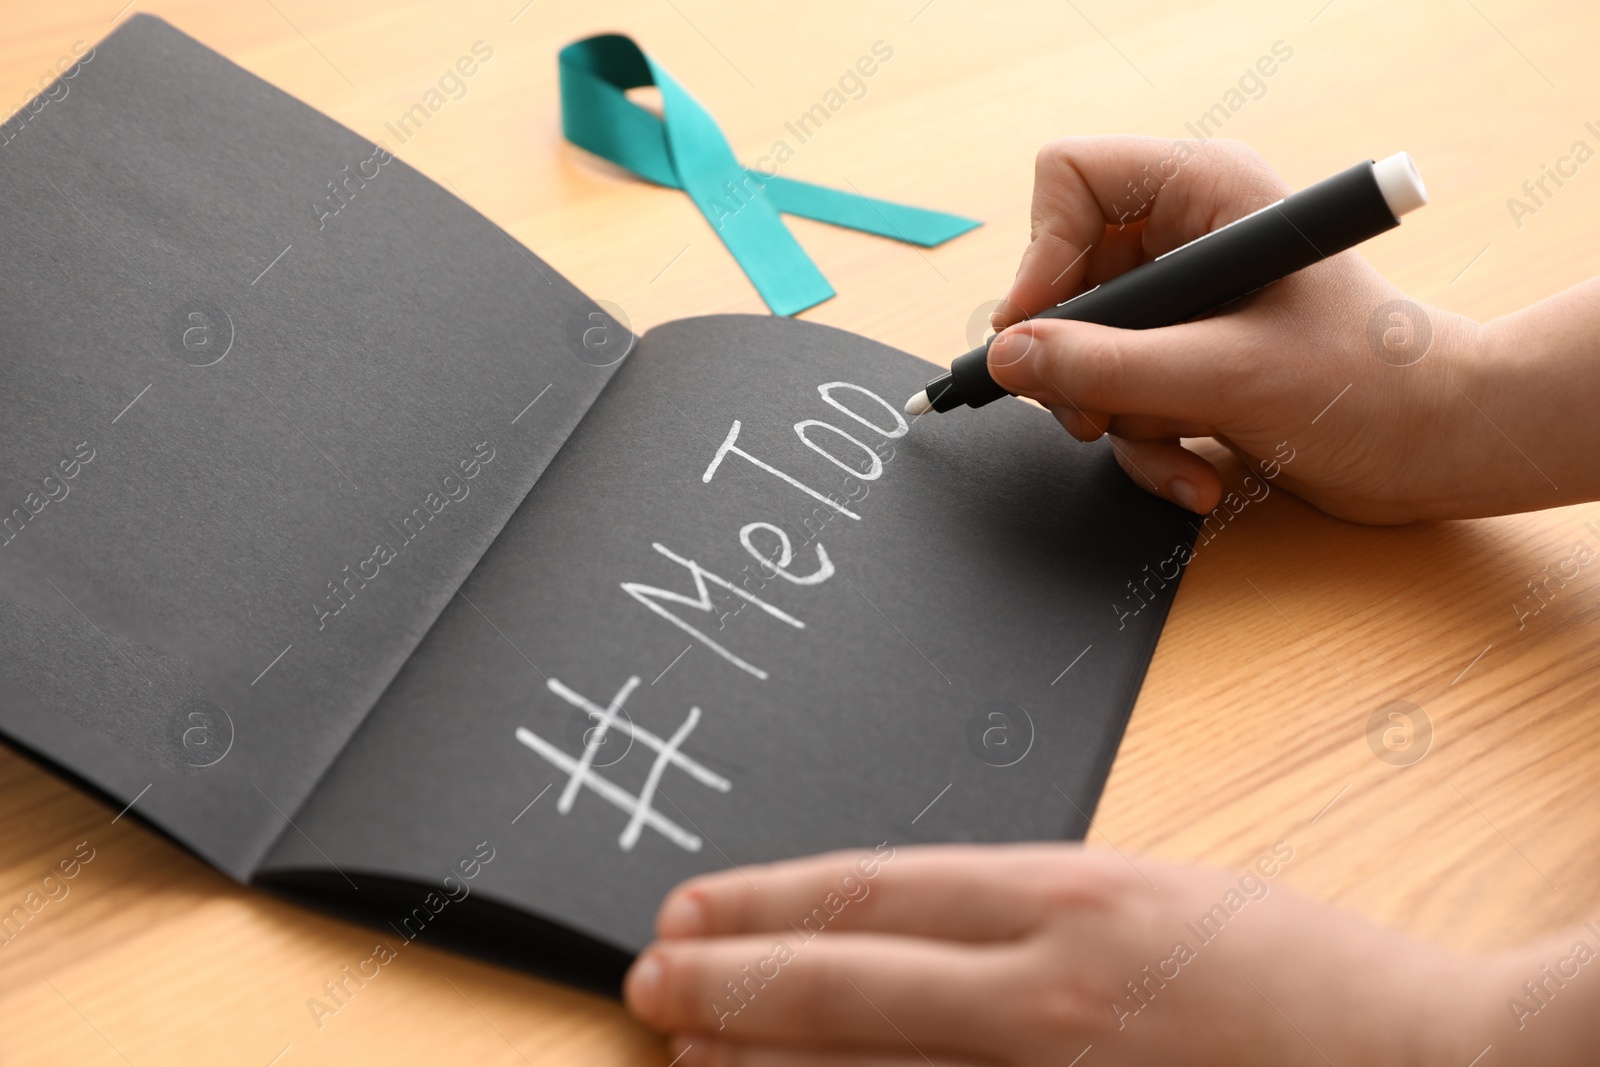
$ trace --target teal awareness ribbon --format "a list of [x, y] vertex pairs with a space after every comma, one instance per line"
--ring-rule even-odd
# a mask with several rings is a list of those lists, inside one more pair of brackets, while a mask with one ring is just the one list
[[[866, 197], [774, 175], [740, 165], [712, 116], [630, 38], [608, 33], [573, 42], [558, 54], [563, 131], [569, 141], [656, 184], [686, 191], [776, 315], [793, 315], [834, 296], [834, 289], [788, 230], [779, 213], [792, 214], [927, 247], [936, 246], [981, 224], [977, 220]], [[664, 116], [660, 118], [626, 98], [626, 90], [653, 85], [660, 89]]]

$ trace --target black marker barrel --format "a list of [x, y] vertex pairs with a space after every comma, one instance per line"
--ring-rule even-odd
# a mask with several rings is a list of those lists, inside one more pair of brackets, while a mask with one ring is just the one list
[[[1377, 163], [1368, 160], [1222, 227], [1035, 316], [1075, 320], [1128, 329], [1154, 328], [1188, 321], [1236, 300], [1292, 273], [1395, 227], [1402, 215], [1427, 203], [1422, 181], [1407, 153], [1400, 153]], [[954, 360], [949, 373], [939, 376], [907, 404], [907, 412], [946, 411], [961, 405], [978, 407], [1009, 394], [988, 375], [988, 342]]]

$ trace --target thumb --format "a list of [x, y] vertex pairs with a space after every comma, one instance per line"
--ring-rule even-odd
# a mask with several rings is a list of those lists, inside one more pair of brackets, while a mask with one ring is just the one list
[[1007, 328], [990, 342], [988, 368], [997, 385], [1051, 407], [1115, 415], [1138, 414], [1198, 423], [1226, 425], [1248, 403], [1244, 398], [1247, 376], [1260, 370], [1249, 361], [1250, 334], [1231, 317], [1223, 316], [1170, 327], [1145, 330], [1126, 330], [1069, 320], [1036, 318]]

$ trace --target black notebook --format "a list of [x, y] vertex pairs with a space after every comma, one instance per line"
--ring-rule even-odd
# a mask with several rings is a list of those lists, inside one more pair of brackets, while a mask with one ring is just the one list
[[132, 17], [0, 131], [0, 730], [10, 742], [168, 835], [230, 876], [365, 916], [392, 941], [448, 936], [608, 982], [651, 937], [654, 910], [669, 887], [695, 873], [842, 847], [1082, 837], [1154, 647], [1193, 533], [1185, 514], [1132, 486], [1104, 443], [1081, 446], [1023, 401], [910, 421], [899, 405], [931, 375], [928, 363], [842, 330], [761, 315], [686, 318], [633, 337], [548, 265], [427, 177], [154, 18]]

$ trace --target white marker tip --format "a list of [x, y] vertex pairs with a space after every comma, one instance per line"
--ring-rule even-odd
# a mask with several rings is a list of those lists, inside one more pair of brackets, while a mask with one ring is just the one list
[[915, 416], [920, 416], [932, 410], [933, 406], [925, 390], [917, 393], [910, 397], [904, 406], [905, 413]]

